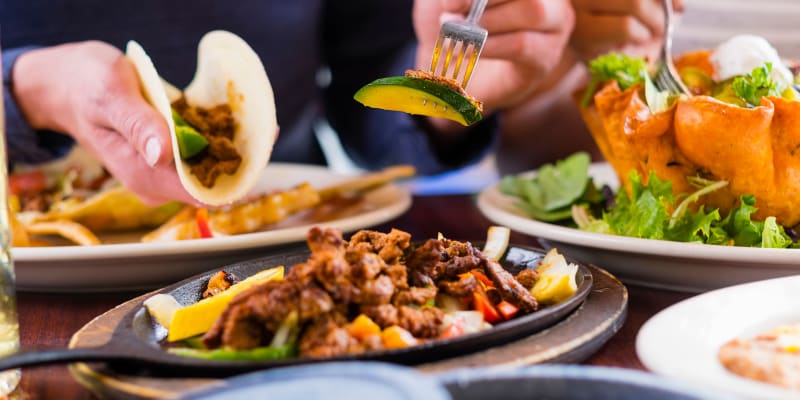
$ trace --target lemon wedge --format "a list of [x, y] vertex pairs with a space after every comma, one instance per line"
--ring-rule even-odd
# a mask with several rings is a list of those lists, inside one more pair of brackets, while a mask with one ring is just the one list
[[169, 330], [170, 325], [175, 313], [182, 307], [173, 296], [166, 294], [156, 294], [143, 302], [143, 304], [152, 318], [161, 325]]
[[283, 265], [259, 272], [233, 285], [226, 290], [212, 297], [203, 299], [194, 304], [178, 309], [174, 314], [169, 328], [168, 341], [172, 342], [182, 340], [206, 332], [213, 324], [234, 297], [247, 289], [268, 281], [283, 278], [284, 270]]
[[499, 261], [508, 247], [510, 238], [510, 229], [502, 226], [490, 226], [487, 232], [487, 240], [482, 252], [486, 257], [494, 261]]
[[531, 293], [538, 302], [544, 304], [554, 304], [565, 300], [574, 295], [577, 290], [577, 285], [576, 278], [578, 266], [567, 262], [563, 256], [557, 252], [557, 249], [553, 248], [545, 256], [538, 268], [539, 276], [531, 291]]

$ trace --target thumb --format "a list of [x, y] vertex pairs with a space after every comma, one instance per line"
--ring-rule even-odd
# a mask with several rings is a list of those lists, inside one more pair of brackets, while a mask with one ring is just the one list
[[130, 144], [151, 167], [156, 165], [169, 163], [172, 159], [170, 132], [165, 118], [151, 105], [147, 102], [140, 92], [137, 75], [132, 65], [126, 62], [121, 72], [120, 90], [114, 91], [115, 95], [110, 96], [105, 108], [106, 125], [119, 134]]

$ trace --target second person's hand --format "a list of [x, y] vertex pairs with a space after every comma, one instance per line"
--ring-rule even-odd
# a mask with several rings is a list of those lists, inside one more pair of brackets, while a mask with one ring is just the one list
[[[484, 103], [485, 114], [489, 114], [504, 108], [513, 106], [524, 100], [532, 93], [559, 62], [573, 26], [573, 12], [568, 0], [490, 0], [479, 24], [488, 31], [488, 38], [467, 89], [470, 94]], [[443, 18], [465, 18], [473, 0], [417, 0], [414, 6], [414, 24], [419, 44], [417, 56], [417, 68], [427, 70]]]
[[[600, 55], [613, 51], [621, 51], [627, 54], [655, 59], [658, 55], [664, 33], [664, 15], [663, 0], [571, 0], [575, 11], [575, 28], [570, 39], [570, 47], [582, 61], [587, 62]], [[673, 6], [677, 12], [683, 9], [683, 0], [673, 0]]]

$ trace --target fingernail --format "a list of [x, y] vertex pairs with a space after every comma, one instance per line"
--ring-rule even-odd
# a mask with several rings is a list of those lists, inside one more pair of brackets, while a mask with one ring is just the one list
[[145, 160], [149, 166], [154, 167], [161, 155], [162, 148], [160, 139], [156, 137], [152, 137], [147, 140], [145, 146]]

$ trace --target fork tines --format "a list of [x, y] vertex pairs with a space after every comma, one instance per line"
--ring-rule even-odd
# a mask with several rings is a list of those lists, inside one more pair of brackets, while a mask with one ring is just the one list
[[[449, 76], [458, 82], [461, 74], [461, 87], [466, 88], [488, 34], [486, 30], [468, 22], [456, 21], [448, 21], [443, 24], [433, 52], [430, 69], [430, 73], [445, 77]], [[441, 52], [444, 47], [446, 49], [441, 68], [437, 71]], [[462, 75], [461, 67], [465, 57], [469, 58]], [[451, 67], [451, 62], [455, 54], [455, 64]]]

